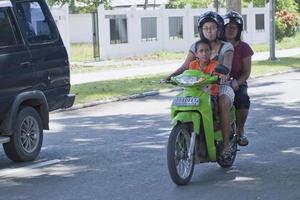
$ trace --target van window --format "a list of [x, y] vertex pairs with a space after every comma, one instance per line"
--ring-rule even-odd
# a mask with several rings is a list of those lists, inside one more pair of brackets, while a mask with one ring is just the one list
[[0, 8], [0, 47], [12, 46], [16, 45], [21, 41], [20, 36], [16, 30], [15, 22], [14, 24], [10, 9], [9, 11], [9, 8]]
[[20, 22], [25, 29], [25, 36], [29, 43], [39, 43], [48, 42], [56, 39], [57, 37], [56, 31], [53, 25], [46, 16], [44, 11], [41, 6], [39, 2], [35, 1], [31, 1], [33, 2], [21, 2], [16, 4], [17, 11], [18, 13], [18, 17]]

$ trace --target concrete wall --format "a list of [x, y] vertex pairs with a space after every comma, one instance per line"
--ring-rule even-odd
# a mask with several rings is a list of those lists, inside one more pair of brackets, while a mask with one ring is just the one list
[[69, 22], [69, 10], [68, 5], [66, 5], [62, 7], [54, 7], [50, 8], [51, 12], [56, 23], [57, 27], [59, 31], [65, 46], [69, 54], [70, 50], [70, 41]]
[[[103, 59], [141, 55], [153, 52], [162, 51], [188, 51], [191, 44], [199, 38], [194, 37], [194, 16], [198, 16], [209, 10], [214, 10], [214, 8], [202, 9], [193, 9], [189, 8], [181, 9], [166, 9], [163, 7], [153, 10], [143, 10], [137, 9], [134, 6], [128, 9], [106, 10], [101, 4], [98, 9], [99, 24], [100, 58]], [[92, 43], [93, 34], [92, 25], [92, 14], [70, 14], [69, 16], [68, 6], [56, 8], [51, 8], [52, 13], [56, 22], [61, 35], [66, 46], [69, 52], [70, 47], [70, 43]], [[242, 14], [247, 16], [247, 30], [243, 32], [243, 40], [251, 44], [269, 43], [269, 8], [267, 3], [267, 6], [263, 8], [253, 8], [251, 4], [249, 8], [242, 8]], [[116, 44], [110, 44], [110, 34], [109, 15], [125, 15], [127, 19], [127, 25], [128, 43]], [[141, 17], [153, 17], [157, 18], [157, 40], [153, 41], [142, 41], [141, 32]], [[169, 39], [169, 17], [173, 16], [179, 16], [183, 17], [183, 39]], [[255, 14], [264, 14], [264, 30], [255, 30]], [[225, 9], [221, 9], [219, 12], [222, 16], [226, 13]]]
[[92, 33], [93, 35], [92, 19], [92, 15], [90, 14], [70, 14], [69, 17], [69, 21], [70, 39], [71, 43], [91, 43], [93, 40]]
[[[193, 9], [189, 8], [181, 9], [166, 9], [162, 7], [155, 10], [138, 10], [134, 6], [129, 9], [107, 10], [104, 9], [103, 5], [100, 5], [98, 9], [99, 17], [100, 56], [101, 60], [102, 59], [142, 55], [152, 52], [161, 51], [187, 51], [192, 43], [196, 41], [198, 38], [194, 37], [194, 27], [193, 20], [194, 16], [198, 16], [209, 10], [214, 10], [213, 8], [203, 9]], [[250, 4], [250, 8], [243, 8], [242, 14], [247, 14], [247, 30], [243, 34], [243, 40], [251, 44], [268, 43], [269, 41], [269, 10], [268, 5], [264, 8], [253, 8]], [[126, 15], [127, 19], [128, 43], [116, 44], [110, 44], [110, 34], [109, 15]], [[142, 41], [141, 36], [141, 17], [157, 17], [157, 41]], [[183, 39], [169, 39], [169, 16], [183, 16]], [[264, 30], [255, 30], [255, 14], [264, 14]], [[225, 9], [221, 9], [219, 13], [224, 16], [225, 12]]]

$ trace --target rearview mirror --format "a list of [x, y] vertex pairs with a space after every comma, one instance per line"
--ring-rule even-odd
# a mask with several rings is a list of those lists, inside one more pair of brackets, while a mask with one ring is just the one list
[[216, 72], [223, 75], [227, 75], [230, 71], [225, 65], [221, 64], [220, 64], [215, 68], [215, 72]]

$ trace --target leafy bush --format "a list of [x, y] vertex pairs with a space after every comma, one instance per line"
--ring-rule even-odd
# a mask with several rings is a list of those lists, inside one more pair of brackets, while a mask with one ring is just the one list
[[285, 10], [280, 11], [276, 12], [275, 17], [276, 36], [276, 40], [280, 41], [285, 37], [289, 37], [294, 36], [297, 32], [297, 26], [299, 25], [298, 21], [298, 17], [296, 13], [292, 13]]
[[282, 41], [282, 40], [285, 36], [286, 24], [282, 23], [282, 21], [280, 19], [276, 18], [275, 21], [275, 28], [276, 34], [275, 32], [276, 38], [276, 39], [278, 42]]

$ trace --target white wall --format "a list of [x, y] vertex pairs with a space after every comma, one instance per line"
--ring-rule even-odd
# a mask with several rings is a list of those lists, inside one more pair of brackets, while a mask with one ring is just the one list
[[70, 42], [69, 23], [69, 10], [68, 5], [64, 5], [63, 7], [54, 7], [50, 8], [52, 15], [56, 23], [57, 27], [59, 31], [65, 46], [69, 54], [70, 50]]
[[[131, 56], [141, 55], [157, 51], [188, 51], [191, 44], [199, 38], [194, 38], [194, 29], [193, 18], [200, 15], [208, 10], [213, 10], [213, 8], [205, 9], [193, 9], [189, 8], [181, 9], [166, 9], [162, 7], [155, 10], [137, 10], [134, 6], [129, 9], [108, 10], [104, 10], [103, 4], [98, 7], [100, 47], [100, 58], [103, 59]], [[264, 43], [269, 43], [269, 10], [268, 5], [264, 8], [253, 8], [251, 4], [250, 7], [242, 9], [242, 14], [247, 14], [247, 30], [243, 34], [244, 41], [245, 41], [251, 44]], [[109, 19], [106, 15], [127, 15], [128, 43], [116, 44], [110, 44], [110, 32]], [[141, 36], [141, 17], [157, 17], [157, 41], [142, 41]], [[168, 21], [170, 16], [183, 16], [183, 39], [169, 39], [169, 23]], [[264, 14], [265, 28], [263, 31], [259, 31], [255, 30], [255, 14]], [[226, 13], [225, 9], [221, 9], [219, 14], [223, 15]]]
[[70, 38], [70, 42], [73, 43], [90, 43], [93, 41], [93, 37], [92, 16], [91, 14], [70, 14], [69, 16], [69, 20]]

